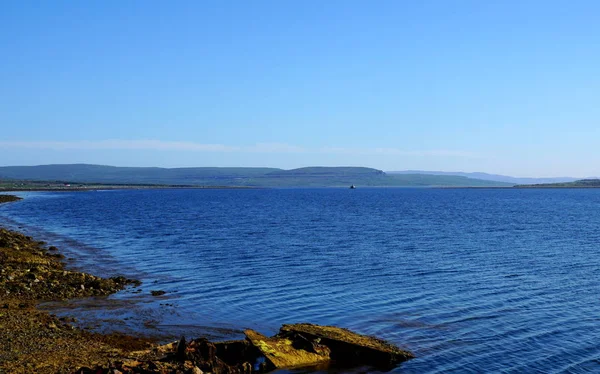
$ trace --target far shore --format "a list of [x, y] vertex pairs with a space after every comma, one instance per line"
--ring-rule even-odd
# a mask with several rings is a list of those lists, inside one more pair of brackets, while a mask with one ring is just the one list
[[[240, 190], [297, 189], [347, 189], [350, 187], [344, 186], [309, 186], [287, 187], [266, 187], [244, 186], [178, 186], [180, 185], [167, 186], [149, 185], [151, 186], [137, 185], [109, 185], [105, 186], [95, 185], [94, 186], [76, 187], [14, 187], [6, 188], [0, 187], [0, 194], [14, 192], [84, 192], [107, 191], [130, 190]], [[581, 186], [577, 185], [571, 186], [521, 185], [513, 186], [356, 186], [356, 189], [436, 189], [459, 190], [529, 190], [542, 189], [546, 190], [553, 189], [599, 189], [600, 186]]]
[[0, 193], [5, 192], [62, 192], [91, 191], [114, 190], [150, 190], [173, 189], [259, 189], [259, 187], [227, 186], [155, 186], [133, 185], [109, 185], [105, 186], [101, 185], [92, 185], [94, 186], [74, 187], [14, 187], [4, 188], [0, 187]]

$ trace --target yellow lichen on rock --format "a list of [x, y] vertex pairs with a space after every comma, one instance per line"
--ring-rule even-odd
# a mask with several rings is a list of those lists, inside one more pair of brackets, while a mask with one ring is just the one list
[[329, 361], [329, 355], [321, 355], [304, 350], [295, 348], [292, 341], [288, 339], [275, 337], [269, 338], [253, 330], [246, 330], [244, 333], [249, 341], [260, 350], [270, 364], [275, 368], [287, 368], [312, 366]]

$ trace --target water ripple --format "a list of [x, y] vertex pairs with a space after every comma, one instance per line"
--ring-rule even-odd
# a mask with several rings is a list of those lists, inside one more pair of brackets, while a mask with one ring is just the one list
[[[344, 326], [366, 334], [378, 335], [418, 354], [395, 371], [405, 373], [579, 373], [600, 371], [600, 302], [600, 279], [596, 276], [600, 268], [600, 190], [444, 190], [410, 189], [300, 189], [294, 190], [117, 191], [110, 193], [27, 193], [23, 202], [0, 206], [2, 224], [17, 228], [60, 246], [71, 260], [70, 265], [105, 275], [123, 274], [143, 279], [141, 293], [125, 292], [109, 297], [106, 302], [79, 302], [82, 322], [122, 320], [103, 327], [124, 331], [149, 331], [168, 340], [181, 334], [218, 338], [239, 338], [244, 327], [254, 328], [266, 334], [274, 333], [281, 323], [303, 321]], [[74, 313], [70, 305], [47, 306], [60, 313]], [[156, 299], [148, 294], [159, 288], [168, 293]]]

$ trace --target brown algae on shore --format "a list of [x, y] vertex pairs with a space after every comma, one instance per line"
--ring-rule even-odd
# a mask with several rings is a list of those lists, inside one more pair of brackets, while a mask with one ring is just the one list
[[[352, 364], [377, 366], [384, 370], [414, 356], [378, 339], [364, 336], [336, 327], [305, 324], [284, 325], [276, 336], [269, 338], [251, 330], [246, 330], [246, 340], [213, 343], [203, 338], [187, 341], [182, 337], [179, 342], [158, 346], [152, 340], [119, 334], [102, 334], [85, 331], [73, 325], [74, 318], [59, 318], [35, 307], [40, 302], [109, 295], [130, 286], [137, 286], [140, 282], [122, 277], [105, 278], [66, 269], [59, 250], [20, 233], [0, 228], [0, 373], [247, 373], [264, 372], [280, 368], [293, 368], [333, 363], [343, 365]], [[17, 197], [0, 194], [0, 202], [19, 201]]]

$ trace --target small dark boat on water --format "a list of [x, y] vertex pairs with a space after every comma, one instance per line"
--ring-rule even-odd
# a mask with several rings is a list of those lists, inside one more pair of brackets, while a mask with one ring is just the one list
[[352, 184], [350, 187], [350, 189], [356, 189], [356, 186]]

